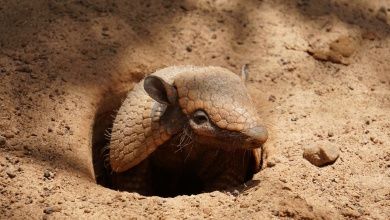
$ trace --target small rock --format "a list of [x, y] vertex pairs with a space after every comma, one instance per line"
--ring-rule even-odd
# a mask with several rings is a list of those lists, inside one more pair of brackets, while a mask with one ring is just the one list
[[343, 56], [344, 57], [349, 57], [356, 51], [356, 47], [357, 47], [356, 43], [352, 38], [347, 36], [342, 36], [344, 37], [340, 37], [334, 41], [330, 44], [330, 49], [335, 52]]
[[192, 47], [191, 46], [187, 46], [186, 49], [187, 52], [192, 52]]
[[44, 172], [44, 176], [43, 174], [44, 178], [49, 179], [49, 180], [54, 179], [54, 173], [48, 170], [45, 170]]
[[320, 167], [331, 164], [335, 162], [339, 156], [339, 149], [336, 147], [327, 143], [328, 144], [319, 145], [305, 148], [304, 150], [303, 157], [311, 163], [316, 166]]
[[8, 177], [12, 179], [16, 177], [16, 174], [14, 169], [9, 168], [9, 169], [6, 170], [6, 175], [7, 173]]

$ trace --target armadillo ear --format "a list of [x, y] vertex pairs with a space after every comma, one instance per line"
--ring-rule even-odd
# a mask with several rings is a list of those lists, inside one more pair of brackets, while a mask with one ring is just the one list
[[176, 103], [177, 101], [177, 91], [175, 87], [169, 84], [159, 77], [158, 76], [150, 75], [151, 76], [147, 76], [144, 80], [144, 88], [145, 90], [151, 98], [158, 102], [163, 104], [172, 105]]

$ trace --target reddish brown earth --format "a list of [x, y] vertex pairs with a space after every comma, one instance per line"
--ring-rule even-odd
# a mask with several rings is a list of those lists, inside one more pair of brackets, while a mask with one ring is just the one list
[[[289, 0], [249, 0], [123, 1], [83, 1], [15, 0], [0, 2], [0, 219], [83, 218], [93, 219], [122, 218], [160, 218], [164, 219], [191, 218], [278, 219], [283, 218], [306, 219], [390, 219], [390, 2], [386, 0]], [[274, 156], [276, 165], [264, 169], [245, 185], [227, 192], [216, 192], [172, 198], [144, 197], [134, 193], [112, 191], [95, 183], [92, 161], [92, 128], [97, 112], [112, 108], [111, 99], [128, 90], [145, 75], [163, 67], [184, 64], [223, 66], [238, 73], [242, 64], [248, 64], [250, 77], [249, 87], [270, 130], [269, 145], [277, 149]], [[320, 168], [313, 165], [303, 158], [303, 148], [318, 145], [331, 145], [339, 148], [340, 156], [334, 164]]]

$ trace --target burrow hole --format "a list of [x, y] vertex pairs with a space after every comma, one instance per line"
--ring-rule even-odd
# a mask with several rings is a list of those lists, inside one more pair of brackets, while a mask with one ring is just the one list
[[[108, 158], [109, 150], [109, 138], [110, 134], [116, 114], [126, 96], [127, 91], [123, 92], [111, 93], [105, 95], [96, 112], [92, 136], [92, 143], [93, 165], [97, 184], [98, 184], [111, 189], [123, 191], [123, 186], [127, 184], [126, 182], [130, 181], [134, 178], [133, 174], [138, 172], [139, 166], [136, 166], [130, 170], [118, 175], [110, 169]], [[149, 196], [172, 197], [180, 195], [192, 195], [205, 192], [204, 187], [204, 183], [197, 178], [193, 173], [192, 170], [188, 170], [178, 177], [173, 175], [167, 170], [163, 171], [155, 166], [150, 166], [148, 171], [151, 177], [151, 178], [148, 184], [152, 185], [146, 190], [127, 190], [125, 191], [136, 192], [142, 195]], [[249, 186], [254, 185], [255, 181], [251, 181], [254, 172], [249, 171], [245, 180], [241, 186], [228, 189], [232, 191], [236, 189], [244, 190]], [[171, 185], [169, 180], [175, 178], [176, 180], [179, 178], [178, 183], [174, 187]], [[149, 155], [149, 159], [159, 152], [157, 151]]]

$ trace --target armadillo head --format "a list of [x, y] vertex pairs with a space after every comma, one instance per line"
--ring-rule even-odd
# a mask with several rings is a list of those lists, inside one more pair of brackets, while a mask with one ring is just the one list
[[[248, 149], [259, 148], [265, 143], [268, 137], [267, 130], [262, 124], [252, 100], [242, 79], [235, 74], [223, 68], [213, 67], [201, 68], [200, 71], [195, 71], [182, 72], [175, 77], [173, 83], [165, 82], [161, 77], [150, 75], [144, 81], [144, 88], [151, 98], [160, 103], [167, 105], [167, 118], [164, 119], [164, 124], [172, 130], [179, 131], [185, 126], [190, 127], [193, 132], [193, 139], [199, 144], [208, 146], [221, 147], [227, 150], [242, 148]], [[182, 113], [186, 117], [177, 117]], [[180, 108], [181, 112], [173, 111]], [[178, 123], [177, 118], [182, 118]], [[172, 112], [178, 112], [173, 115]], [[172, 109], [170, 113], [168, 109]]]

